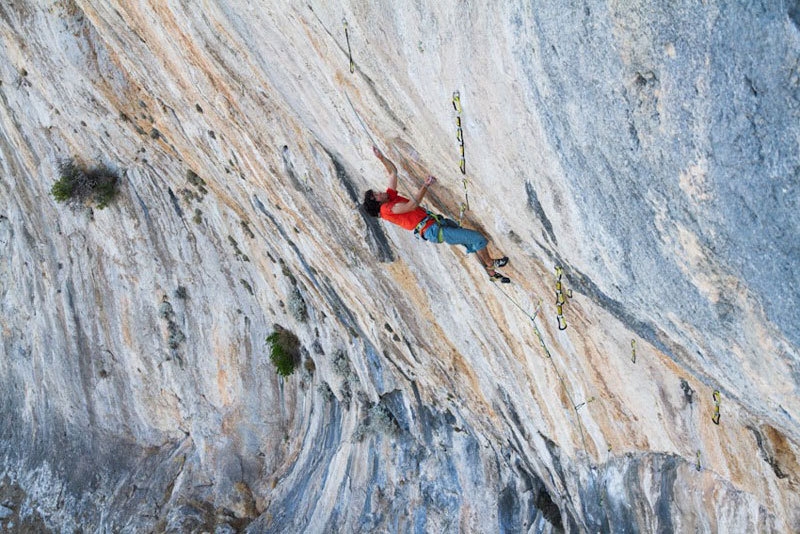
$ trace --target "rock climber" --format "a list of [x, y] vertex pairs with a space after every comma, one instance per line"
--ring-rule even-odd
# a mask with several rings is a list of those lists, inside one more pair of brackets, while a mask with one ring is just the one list
[[510, 279], [495, 270], [508, 264], [508, 257], [496, 259], [491, 258], [487, 249], [488, 240], [478, 231], [463, 228], [457, 223], [440, 215], [436, 215], [421, 207], [420, 204], [430, 186], [436, 182], [436, 178], [429, 175], [412, 200], [398, 195], [397, 190], [398, 171], [395, 165], [377, 147], [373, 146], [374, 155], [381, 161], [390, 176], [386, 192], [365, 191], [363, 205], [365, 212], [374, 217], [378, 217], [414, 232], [416, 236], [433, 243], [445, 242], [451, 245], [463, 245], [468, 253], [475, 253], [487, 272], [491, 280], [509, 284]]

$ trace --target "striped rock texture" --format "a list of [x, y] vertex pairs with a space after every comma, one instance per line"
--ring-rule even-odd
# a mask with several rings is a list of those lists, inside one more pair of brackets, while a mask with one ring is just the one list
[[[795, 532], [800, 531], [800, 217], [800, 7], [797, 2], [765, 3], [604, 1], [564, 2], [262, 1], [29, 0], [0, 3], [0, 415], [0, 529], [28, 532]], [[440, 178], [424, 200], [431, 209], [457, 219], [468, 198], [463, 224], [489, 235], [492, 255], [508, 254], [511, 285], [490, 284], [477, 261], [457, 248], [427, 243], [358, 210], [364, 189], [386, 187], [386, 171], [371, 152], [373, 142], [400, 168], [400, 193], [413, 194], [429, 173]], [[57, 203], [50, 193], [61, 163], [69, 159], [87, 167], [106, 166], [120, 175], [118, 197], [107, 208]], [[293, 375], [280, 378], [270, 360], [267, 335], [282, 329], [297, 335], [299, 364]], [[460, 173], [453, 91], [459, 91], [466, 175]], [[557, 271], [565, 303], [557, 316]]]

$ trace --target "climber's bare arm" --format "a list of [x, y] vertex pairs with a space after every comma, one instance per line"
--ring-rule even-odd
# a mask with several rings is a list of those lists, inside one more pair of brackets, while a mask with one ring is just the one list
[[397, 169], [393, 162], [384, 156], [380, 150], [375, 146], [373, 146], [373, 151], [375, 155], [383, 164], [387, 171], [389, 175], [389, 179], [388, 188], [395, 190], [397, 190], [397, 180], [398, 178]]
[[426, 194], [428, 189], [436, 180], [436, 178], [430, 175], [426, 180], [413, 199], [408, 201], [409, 202], [395, 204], [392, 208], [392, 212], [396, 214], [401, 214], [410, 212], [417, 208]]

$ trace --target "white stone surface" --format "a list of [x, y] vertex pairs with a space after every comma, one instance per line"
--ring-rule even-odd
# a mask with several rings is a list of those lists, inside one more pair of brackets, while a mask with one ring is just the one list
[[[580, 7], [519, 2], [216, 2], [70, 1], [5, 3], [0, 8], [0, 293], [3, 504], [14, 514], [0, 520], [34, 529], [296, 532], [798, 531], [800, 385], [798, 252], [800, 19], [796, 7], [734, 7], [718, 3], [589, 2]], [[495, 287], [463, 251], [416, 241], [408, 232], [363, 217], [356, 207], [364, 189], [385, 186], [385, 171], [371, 153], [371, 138], [399, 165], [401, 192], [413, 193], [429, 172], [440, 178], [425, 200], [431, 208], [456, 217], [464, 197], [451, 95], [460, 91], [470, 208], [464, 224], [492, 236], [491, 252], [510, 255], [511, 286]], [[68, 209], [49, 195], [61, 159], [117, 168], [122, 175], [118, 200], [105, 210]], [[302, 368], [286, 380], [275, 375], [265, 340], [276, 323], [295, 332], [304, 347]], [[564, 267], [566, 331], [558, 331], [554, 305], [556, 264]], [[292, 315], [289, 301], [297, 291], [307, 305], [306, 322]], [[712, 424], [713, 390], [721, 390], [721, 425]], [[186, 337], [175, 350], [169, 347], [170, 323]], [[350, 73], [343, 19], [346, 23], [356, 72]], [[206, 182], [202, 189], [189, 181], [188, 170]], [[527, 317], [542, 300], [535, 322]]]

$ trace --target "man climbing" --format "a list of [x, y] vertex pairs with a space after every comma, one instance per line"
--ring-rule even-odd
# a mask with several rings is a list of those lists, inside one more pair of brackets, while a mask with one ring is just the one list
[[446, 242], [451, 245], [463, 245], [468, 253], [475, 253], [492, 280], [508, 284], [511, 280], [495, 270], [507, 264], [508, 258], [491, 259], [487, 249], [488, 240], [479, 232], [463, 228], [455, 222], [440, 215], [435, 215], [419, 206], [428, 189], [437, 180], [432, 175], [428, 177], [413, 199], [408, 199], [398, 195], [397, 190], [398, 175], [396, 166], [389, 159], [385, 157], [377, 147], [373, 146], [373, 153], [383, 164], [389, 175], [387, 192], [376, 192], [370, 189], [365, 192], [363, 206], [366, 213], [374, 217], [379, 217], [413, 232], [424, 240], [434, 243]]

